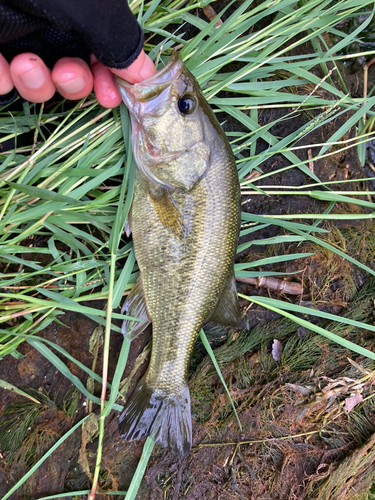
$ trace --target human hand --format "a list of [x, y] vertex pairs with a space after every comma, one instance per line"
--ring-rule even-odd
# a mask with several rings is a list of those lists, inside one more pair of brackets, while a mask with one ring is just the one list
[[81, 99], [88, 96], [93, 89], [100, 104], [108, 109], [120, 105], [121, 98], [114, 81], [113, 73], [131, 83], [139, 82], [150, 77], [156, 73], [156, 69], [152, 61], [142, 50], [136, 60], [127, 69], [116, 69], [107, 67], [97, 60], [95, 56], [91, 56], [91, 69], [85, 61], [77, 57], [64, 57], [58, 60], [51, 72], [40, 57], [31, 53], [23, 53], [15, 56], [10, 64], [0, 53], [0, 95], [9, 93], [15, 87], [21, 96], [28, 101], [39, 103], [49, 100], [54, 94], [56, 90], [65, 98], [71, 100]]

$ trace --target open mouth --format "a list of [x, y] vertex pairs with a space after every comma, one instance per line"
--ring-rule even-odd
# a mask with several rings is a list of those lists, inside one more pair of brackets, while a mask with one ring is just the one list
[[164, 152], [161, 154], [160, 150], [151, 143], [142, 125], [142, 116], [148, 115], [152, 116], [162, 114], [164, 106], [173, 99], [174, 87], [175, 82], [180, 78], [183, 65], [180, 55], [176, 51], [164, 67], [154, 75], [146, 80], [135, 84], [131, 84], [116, 76], [115, 77], [118, 89], [124, 102], [129, 110], [132, 124], [132, 132], [133, 152], [136, 163], [148, 180], [154, 184], [169, 190], [176, 189], [176, 186], [164, 180], [159, 178], [152, 172], [153, 168], [162, 162], [167, 164], [188, 151]]
[[129, 93], [137, 102], [148, 102], [156, 97], [168, 87], [172, 85], [174, 81], [180, 77], [181, 71], [183, 64], [179, 53], [174, 52], [167, 64], [154, 75], [144, 81], [134, 84], [129, 83], [117, 76], [115, 76], [116, 83], [121, 95], [123, 98], [126, 105], [131, 109], [131, 106], [128, 105]]

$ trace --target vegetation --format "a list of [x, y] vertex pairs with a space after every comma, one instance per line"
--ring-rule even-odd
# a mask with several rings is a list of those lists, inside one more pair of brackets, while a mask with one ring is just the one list
[[[180, 51], [189, 70], [194, 74], [227, 133], [237, 161], [244, 201], [239, 255], [244, 256], [235, 268], [237, 278], [279, 277], [287, 281], [303, 282], [303, 270], [318, 263], [326, 272], [307, 276], [311, 301], [298, 304], [286, 294], [272, 298], [259, 294], [241, 293], [243, 309], [260, 305], [285, 317], [273, 323], [261, 324], [245, 332], [232, 333], [224, 347], [211, 351], [203, 331], [201, 336], [229, 392], [232, 405], [226, 403], [214, 412], [206, 412], [207, 400], [216, 376], [214, 371], [204, 382], [198, 377], [210, 370], [203, 361], [192, 381], [193, 405], [219, 425], [237, 413], [242, 424], [241, 414], [254, 405], [262, 384], [272, 383], [282, 373], [305, 372], [305, 377], [298, 381], [290, 375], [282, 390], [301, 394], [305, 404], [313, 394], [307, 374], [322, 357], [326, 380], [319, 397], [320, 412], [324, 417], [326, 435], [314, 427], [311, 431], [343, 448], [349, 435], [355, 435], [360, 451], [358, 457], [353, 449], [327, 482], [320, 474], [310, 480], [306, 498], [353, 498], [351, 490], [334, 492], [340, 477], [352, 478], [365, 469], [363, 483], [356, 483], [361, 493], [371, 486], [374, 455], [369, 447], [374, 435], [372, 381], [374, 373], [374, 329], [371, 309], [374, 281], [373, 192], [364, 188], [363, 179], [346, 177], [324, 179], [316, 173], [320, 165], [340, 164], [340, 157], [356, 153], [364, 166], [367, 142], [373, 140], [375, 96], [371, 87], [360, 98], [348, 83], [344, 64], [365, 56], [370, 60], [375, 51], [361, 49], [361, 37], [370, 29], [375, 9], [373, 2], [365, 0], [284, 0], [231, 2], [208, 15], [207, 2], [171, 0], [135, 0], [130, 4], [143, 28], [150, 56], [162, 67], [175, 47]], [[138, 276], [132, 244], [122, 232], [132, 201], [134, 175], [129, 116], [124, 106], [114, 110], [103, 110], [93, 98], [73, 104], [64, 101], [40, 106], [24, 103], [22, 111], [11, 114], [5, 106], [0, 115], [2, 142], [0, 176], [0, 357], [21, 357], [17, 347], [25, 341], [45, 356], [95, 406], [100, 405], [100, 416], [90, 436], [98, 436], [96, 464], [92, 471], [92, 489], [52, 495], [47, 498], [94, 496], [100, 485], [105, 420], [112, 410], [119, 410], [119, 390], [131, 342], [124, 340], [113, 379], [108, 384], [109, 333], [120, 330], [113, 321], [124, 319], [117, 310]], [[0, 428], [10, 430], [22, 422], [11, 444], [1, 439], [1, 446], [14, 452], [23, 475], [2, 500], [8, 499], [57, 448], [89, 421], [89, 415], [75, 424], [71, 406], [58, 409], [48, 397], [0, 382], [1, 387], [17, 391], [27, 402], [11, 408]], [[51, 323], [62, 323], [65, 311], [81, 312], [104, 329], [102, 377], [57, 345], [37, 335]], [[61, 413], [53, 432], [45, 436], [34, 461], [12, 448], [24, 441], [25, 430], [52, 406]], [[251, 213], [246, 209], [249, 199], [297, 199], [302, 196], [320, 209], [285, 213]], [[351, 390], [362, 395], [360, 405], [347, 414], [349, 423], [336, 426], [327, 389], [334, 390], [333, 379], [338, 372], [342, 382], [340, 419]], [[149, 438], [128, 492], [108, 491], [108, 495], [125, 495], [128, 500], [136, 496], [154, 444]], [[276, 465], [278, 458], [266, 443], [278, 437], [287, 441], [289, 429], [269, 426], [268, 436], [260, 439], [259, 451]], [[103, 386], [100, 400], [61, 360], [66, 357]], [[265, 393], [264, 418], [277, 414], [276, 406], [285, 404], [288, 394], [276, 388]], [[339, 276], [345, 284], [345, 294], [337, 295], [336, 309], [323, 310], [332, 297], [328, 292]], [[273, 183], [273, 178], [300, 170], [307, 181], [296, 185]], [[281, 360], [277, 361], [267, 352], [267, 343], [276, 338], [284, 345]], [[253, 370], [245, 362], [251, 349], [258, 348], [260, 355]], [[298, 120], [301, 125], [282, 136], [275, 132]], [[257, 388], [241, 397], [235, 392], [252, 384]], [[106, 300], [106, 311], [92, 306], [93, 301]], [[316, 141], [323, 129], [331, 131], [328, 140]], [[344, 315], [341, 308], [354, 299], [354, 306]], [[266, 255], [254, 257], [254, 246], [261, 247]], [[262, 236], [265, 229], [275, 229], [275, 236]], [[266, 168], [277, 157], [281, 167]], [[236, 372], [236, 389], [232, 388], [231, 371]], [[362, 293], [356, 275], [362, 284], [371, 277]], [[296, 336], [300, 327], [305, 333], [303, 341]]]

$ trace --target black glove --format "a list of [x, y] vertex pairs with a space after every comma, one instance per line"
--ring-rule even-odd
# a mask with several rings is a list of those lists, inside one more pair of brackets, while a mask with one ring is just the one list
[[0, 52], [9, 62], [15, 55], [25, 52], [32, 52], [40, 56], [47, 66], [51, 68], [57, 60], [65, 56], [80, 57], [88, 63], [90, 53], [94, 54], [104, 65], [119, 69], [126, 68], [138, 57], [143, 45], [143, 33], [135, 17], [131, 12], [126, 0], [0, 0]]

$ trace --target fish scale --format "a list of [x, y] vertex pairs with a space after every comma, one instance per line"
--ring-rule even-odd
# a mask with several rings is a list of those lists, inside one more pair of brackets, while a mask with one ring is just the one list
[[[202, 94], [196, 81], [184, 66], [177, 53], [159, 73], [145, 82], [132, 86], [122, 83], [119, 87], [132, 119], [134, 157], [137, 163], [131, 221], [134, 249], [140, 272], [140, 279], [124, 304], [123, 311], [130, 316], [139, 314], [144, 321], [143, 325], [126, 319], [122, 328], [125, 335], [138, 334], [152, 321], [152, 351], [149, 367], [126, 405], [119, 421], [120, 433], [125, 439], [130, 440], [150, 435], [160, 444], [184, 455], [191, 449], [191, 429], [190, 397], [187, 382], [188, 369], [197, 336], [204, 322], [210, 320], [226, 324], [237, 324], [239, 317], [238, 299], [235, 287], [233, 266], [239, 231], [240, 217], [240, 193], [236, 164], [226, 137]], [[185, 116], [179, 111], [180, 99], [191, 99], [196, 106], [193, 112]]]
[[[202, 323], [206, 320], [215, 300], [226, 282], [233, 267], [233, 258], [228, 258], [223, 251], [222, 246], [224, 235], [233, 235], [228, 242], [232, 247], [236, 244], [235, 231], [230, 231], [230, 225], [234, 220], [227, 216], [232, 213], [229, 206], [221, 200], [222, 175], [218, 176], [213, 163], [208, 176], [196, 187], [193, 196], [203, 201], [192, 226], [202, 229], [184, 239], [185, 247], [196, 248], [196, 252], [190, 251], [181, 264], [173, 265], [174, 252], [166, 250], [161, 264], [158, 242], [163, 241], [169, 236], [156, 217], [151, 217], [151, 207], [144, 211], [144, 199], [148, 190], [146, 186], [138, 190], [138, 195], [134, 200], [134, 210], [141, 211], [133, 220], [133, 236], [151, 231], [149, 224], [151, 218], [153, 241], [136, 240], [135, 247], [138, 262], [142, 275], [147, 307], [153, 326], [153, 342], [151, 359], [146, 381], [151, 385], [156, 385], [161, 375], [167, 376], [168, 384], [165, 388], [174, 392], [181, 388], [181, 382], [186, 376], [192, 351]], [[163, 369], [163, 365], [169, 366], [173, 359], [177, 371], [172, 374]], [[219, 167], [229, 173], [221, 161]], [[212, 274], [214, 279], [207, 280], [207, 274]], [[181, 248], [181, 254], [187, 253]], [[207, 220], [206, 227], [203, 219]], [[174, 247], [170, 242], [169, 248]]]

